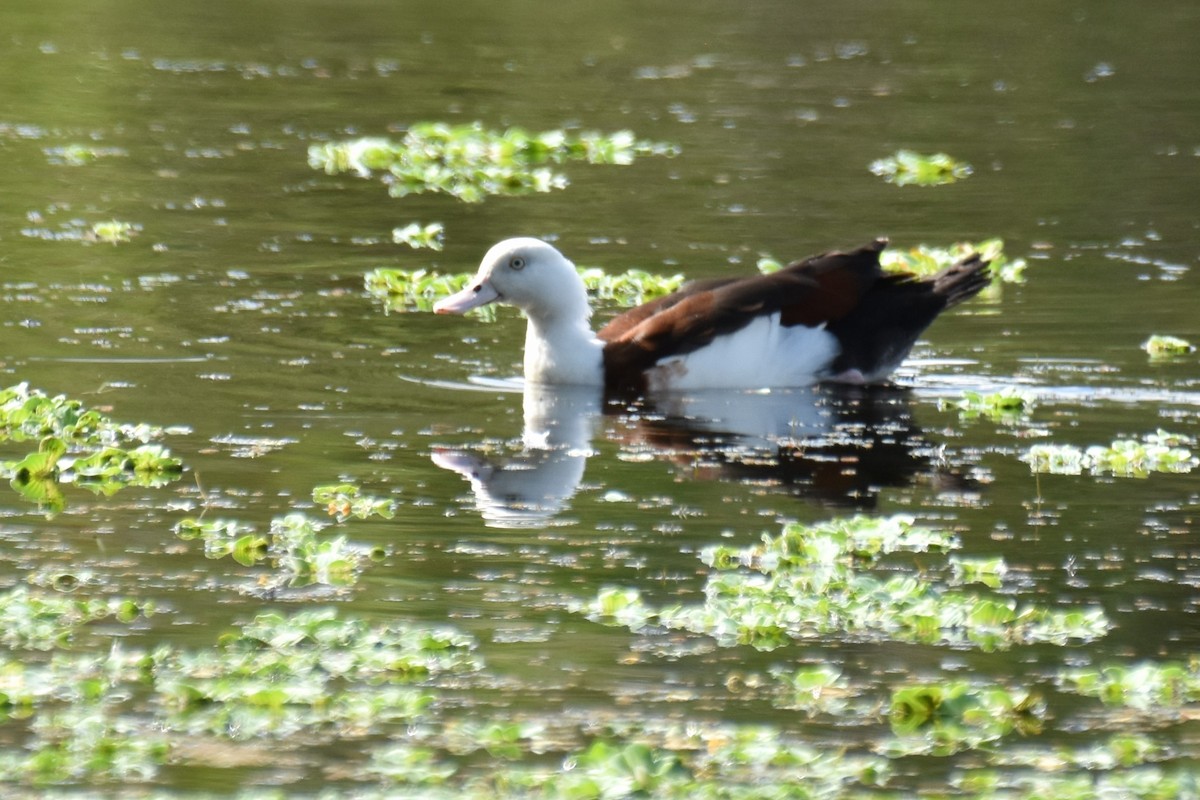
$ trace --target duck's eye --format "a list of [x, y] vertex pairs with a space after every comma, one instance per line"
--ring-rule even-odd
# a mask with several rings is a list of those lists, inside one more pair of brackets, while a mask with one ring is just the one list
[[518, 271], [522, 269], [526, 266], [526, 261], [523, 257], [515, 256], [509, 261], [509, 267], [513, 270]]

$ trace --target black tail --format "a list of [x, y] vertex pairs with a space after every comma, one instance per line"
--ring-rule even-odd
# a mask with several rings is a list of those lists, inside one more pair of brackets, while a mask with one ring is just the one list
[[934, 293], [944, 298], [946, 308], [952, 307], [976, 295], [991, 283], [991, 274], [987, 269], [989, 262], [983, 259], [977, 252], [927, 279], [932, 284]]
[[828, 326], [828, 330], [837, 337], [842, 349], [831, 370], [831, 375], [848, 374], [859, 375], [867, 382], [877, 382], [885, 379], [900, 364], [920, 335], [941, 312], [978, 294], [992, 280], [985, 261], [976, 253], [936, 274], [922, 279], [903, 273], [887, 273], [880, 278], [852, 313]]

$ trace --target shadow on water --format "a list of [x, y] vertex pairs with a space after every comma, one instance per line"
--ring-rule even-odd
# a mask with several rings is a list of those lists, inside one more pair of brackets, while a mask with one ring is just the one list
[[691, 481], [740, 482], [824, 506], [858, 509], [874, 508], [881, 489], [909, 486], [921, 480], [945, 492], [971, 492], [975, 484], [942, 463], [939, 446], [928, 440], [913, 418], [907, 390], [888, 387], [813, 387], [756, 392], [714, 391], [664, 396], [631, 404], [603, 403], [599, 392], [591, 388], [526, 386], [523, 393], [524, 425], [518, 453], [499, 455], [487, 451], [487, 445], [435, 449], [431, 458], [437, 466], [457, 473], [469, 481], [478, 513], [492, 527], [534, 527], [548, 523], [566, 509], [581, 485], [598, 429], [637, 460], [665, 460]]

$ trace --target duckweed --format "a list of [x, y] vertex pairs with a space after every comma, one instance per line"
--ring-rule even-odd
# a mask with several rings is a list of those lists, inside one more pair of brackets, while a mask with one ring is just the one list
[[[465, 288], [473, 275], [469, 273], [446, 274], [424, 269], [410, 270], [395, 268], [377, 268], [367, 273], [364, 282], [365, 289], [373, 297], [383, 302], [386, 311], [431, 311], [438, 300], [451, 295]], [[490, 304], [467, 312], [489, 321], [495, 320], [495, 306]]]
[[342, 521], [352, 516], [359, 519], [365, 519], [375, 515], [385, 519], [393, 519], [395, 512], [395, 502], [386, 498], [380, 498], [364, 494], [359, 486], [344, 483], [314, 487], [312, 495], [314, 503], [325, 506], [329, 514]]
[[273, 569], [274, 576], [267, 581], [271, 587], [303, 587], [311, 584], [346, 587], [356, 583], [361, 569], [371, 555], [369, 549], [351, 543], [345, 536], [325, 537], [320, 533], [325, 526], [301, 513], [293, 513], [272, 520], [268, 534], [258, 534], [251, 528], [229, 520], [207, 521], [195, 518], [186, 518], [175, 524], [174, 531], [183, 540], [198, 539], [203, 542], [206, 556], [214, 559], [229, 556], [245, 567], [264, 563]]
[[[912, 517], [900, 516], [878, 519], [859, 517], [810, 526], [789, 523], [779, 536], [764, 535], [760, 545], [742, 549], [724, 546], [705, 548], [700, 558], [715, 570], [707, 577], [703, 603], [656, 608], [645, 603], [637, 589], [607, 587], [577, 608], [598, 622], [626, 626], [636, 631], [653, 628], [678, 629], [712, 637], [725, 646], [745, 644], [768, 651], [794, 641], [838, 634], [861, 640], [890, 640], [977, 647], [984, 650], [1004, 649], [1020, 643], [1043, 642], [1059, 643], [1092, 641], [1105, 635], [1111, 625], [1100, 608], [1066, 611], [1037, 606], [1019, 606], [1011, 596], [982, 596], [952, 591], [925, 576], [894, 571], [891, 577], [875, 577], [870, 570], [888, 553], [946, 551], [960, 546], [955, 535], [914, 525]], [[994, 579], [1003, 573], [1003, 563], [996, 559], [987, 566]]]
[[115, 220], [93, 223], [85, 236], [86, 240], [102, 243], [115, 244], [131, 241], [133, 237], [141, 233], [141, 226], [130, 222]]
[[175, 525], [174, 532], [182, 540], [188, 541], [198, 539], [203, 543], [205, 556], [212, 559], [217, 559], [229, 556], [243, 566], [253, 566], [269, 556], [270, 538], [254, 532], [253, 528], [235, 521], [218, 519], [206, 521], [193, 518], [186, 518]]
[[1117, 439], [1110, 446], [1093, 445], [1085, 450], [1072, 445], [1042, 444], [1031, 447], [1020, 457], [1036, 473], [1077, 475], [1086, 470], [1094, 474], [1110, 474], [1115, 476], [1144, 478], [1153, 473], [1186, 473], [1195, 468], [1200, 461], [1189, 448], [1194, 444], [1188, 437], [1161, 430], [1144, 436], [1141, 440]]
[[172, 727], [243, 738], [259, 735], [285, 736], [307, 727], [335, 724], [355, 727], [418, 718], [435, 698], [427, 691], [411, 685], [442, 673], [469, 674], [481, 669], [473, 638], [450, 629], [427, 628], [398, 623], [372, 624], [360, 618], [342, 617], [332, 608], [304, 610], [293, 614], [265, 613], [221, 639], [217, 650], [189, 651], [167, 649], [153, 653], [155, 689], [172, 713]]
[[110, 699], [73, 705], [38, 715], [31, 725], [33, 735], [23, 748], [6, 748], [0, 752], [0, 779], [9, 785], [27, 782], [37, 786], [115, 781], [142, 781], [151, 778], [166, 761], [170, 751], [169, 741], [159, 733], [147, 731], [142, 720], [118, 713], [118, 703]]
[[665, 276], [656, 275], [639, 269], [631, 269], [621, 274], [611, 275], [597, 267], [586, 267], [577, 269], [589, 294], [597, 301], [610, 303], [622, 307], [633, 307], [677, 290], [684, 283], [684, 276], [680, 274]]
[[127, 598], [84, 598], [68, 597], [56, 592], [33, 591], [26, 587], [18, 586], [0, 594], [0, 618], [5, 621], [0, 633], [0, 641], [8, 647], [30, 650], [49, 650], [67, 645], [89, 624], [102, 620], [114, 620], [125, 623], [154, 613], [154, 604], [138, 602]]
[[1099, 699], [1108, 705], [1119, 705], [1142, 710], [1151, 710], [1162, 707], [1175, 708], [1185, 704], [1200, 702], [1200, 661], [1185, 662], [1144, 662], [1132, 665], [1106, 664], [1098, 667], [1063, 669], [1058, 676], [1058, 685], [1063, 690]]
[[[408, 310], [430, 311], [438, 300], [462, 290], [473, 278], [473, 273], [443, 274], [426, 269], [410, 270], [391, 268], [378, 268], [366, 274], [365, 285], [367, 292], [384, 303], [387, 310], [403, 311]], [[587, 290], [594, 300], [621, 306], [635, 306], [678, 289], [684, 280], [682, 275], [660, 276], [638, 269], [631, 269], [621, 274], [611, 275], [598, 267], [578, 268]], [[495, 319], [495, 308], [490, 305], [468, 312], [489, 320]]]
[[993, 278], [993, 287], [998, 283], [1020, 284], [1024, 282], [1027, 263], [1024, 259], [1009, 259], [1004, 252], [1004, 241], [998, 238], [993, 238], [974, 243], [959, 242], [945, 247], [930, 246], [922, 244], [910, 249], [887, 248], [880, 254], [880, 264], [885, 270], [910, 273], [922, 277], [932, 275], [976, 253], [989, 262], [988, 269]]
[[914, 185], [921, 186], [933, 186], [954, 183], [969, 176], [972, 172], [972, 167], [965, 162], [959, 161], [944, 153], [925, 155], [913, 151], [901, 149], [892, 155], [872, 162], [869, 167], [870, 171], [890, 183], [900, 186]]
[[961, 418], [968, 421], [983, 418], [996, 422], [1011, 424], [1026, 420], [1036, 404], [1035, 396], [1030, 392], [1014, 387], [1005, 387], [996, 392], [984, 393], [972, 390], [963, 391], [958, 400], [939, 400], [939, 408], [957, 410]]
[[74, 143], [70, 145], [44, 148], [44, 152], [51, 164], [71, 166], [82, 166], [103, 158], [128, 156], [127, 150], [117, 147], [104, 147]]
[[308, 153], [309, 165], [330, 175], [351, 172], [365, 178], [381, 173], [391, 195], [397, 197], [426, 192], [443, 192], [471, 204], [496, 195], [520, 195], [566, 188], [568, 177], [547, 167], [574, 160], [597, 164], [630, 164], [638, 156], [676, 154], [677, 146], [637, 139], [629, 130], [606, 135], [593, 132], [575, 133], [559, 130], [531, 133], [516, 127], [500, 132], [486, 129], [479, 123], [453, 126], [441, 123], [422, 122], [412, 125], [399, 142], [383, 138], [365, 138], [310, 146]]
[[1142, 348], [1146, 351], [1152, 360], [1165, 360], [1175, 358], [1195, 352], [1196, 347], [1188, 341], [1178, 337], [1158, 334], [1151, 336], [1142, 344]]
[[127, 486], [160, 486], [178, 478], [183, 469], [182, 462], [161, 445], [149, 442], [163, 435], [164, 429], [144, 424], [132, 425], [117, 423], [101, 412], [61, 395], [52, 397], [21, 382], [0, 392], [0, 442], [38, 440], [37, 450], [15, 460], [0, 462], [0, 472], [22, 496], [52, 513], [64, 509], [66, 501], [58, 485], [70, 482], [102, 495], [110, 495]]
[[963, 680], [903, 687], [893, 692], [889, 714], [892, 727], [900, 738], [886, 746], [890, 754], [927, 754], [945, 756], [962, 750], [975, 748], [1015, 732], [1030, 734], [1040, 732], [1045, 715], [1045, 709], [1038, 695], [1032, 692], [1015, 692], [999, 686], [976, 686]]
[[25, 382], [0, 390], [0, 440], [27, 441], [53, 436], [63, 439], [68, 445], [112, 445], [130, 442], [145, 443], [162, 436], [164, 432], [162, 428], [145, 424], [130, 425], [116, 422], [98, 410], [87, 407], [81, 402], [62, 395], [50, 396]]
[[392, 234], [394, 242], [398, 244], [406, 244], [415, 249], [423, 248], [441, 251], [444, 245], [444, 226], [440, 223], [432, 223], [425, 225], [414, 222], [402, 228], [395, 228]]

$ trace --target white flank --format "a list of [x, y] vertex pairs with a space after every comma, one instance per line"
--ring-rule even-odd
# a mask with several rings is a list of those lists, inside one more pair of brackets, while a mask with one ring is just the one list
[[780, 326], [777, 313], [756, 320], [734, 333], [718, 337], [701, 349], [686, 355], [664, 359], [646, 373], [650, 392], [725, 388], [756, 388], [809, 386], [824, 376], [830, 364], [840, 351], [836, 338], [822, 327]]

